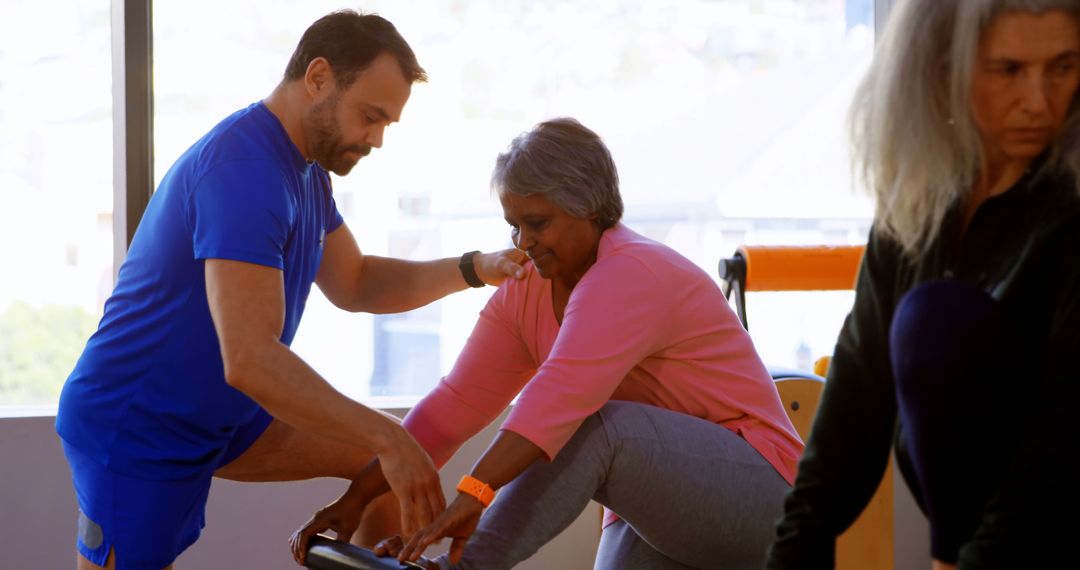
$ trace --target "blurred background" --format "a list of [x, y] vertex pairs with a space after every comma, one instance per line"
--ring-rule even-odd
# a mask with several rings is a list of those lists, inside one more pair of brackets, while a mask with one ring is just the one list
[[[175, 159], [224, 116], [270, 94], [303, 30], [319, 16], [341, 7], [379, 13], [395, 23], [429, 73], [430, 83], [416, 85], [401, 122], [387, 130], [384, 147], [363, 160], [349, 177], [334, 179], [336, 201], [365, 253], [417, 259], [458, 256], [466, 250], [510, 247], [509, 230], [487, 183], [495, 157], [513, 137], [548, 117], [573, 116], [605, 138], [619, 168], [628, 226], [678, 250], [716, 278], [716, 264], [742, 244], [853, 244], [865, 242], [872, 212], [870, 200], [852, 183], [844, 127], [846, 109], [873, 52], [874, 0], [375, 0], [359, 3], [271, 0], [159, 0], [153, 3], [155, 176], [159, 182]], [[6, 410], [54, 406], [63, 382], [99, 318], [113, 282], [113, 156], [110, 0], [5, 0], [0, 12], [0, 386], [0, 416]], [[314, 288], [293, 348], [341, 391], [371, 405], [406, 407], [448, 371], [492, 289], [470, 290], [410, 313], [382, 316], [346, 314], [331, 307]], [[766, 363], [806, 369], [817, 356], [829, 354], [852, 299], [851, 292], [749, 294], [751, 333]]]

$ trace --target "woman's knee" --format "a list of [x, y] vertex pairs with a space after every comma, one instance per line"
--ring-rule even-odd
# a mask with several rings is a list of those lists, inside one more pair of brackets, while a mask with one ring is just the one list
[[624, 401], [609, 401], [593, 416], [597, 419], [600, 425], [609, 430], [616, 427], [642, 423], [642, 419], [652, 410], [660, 411], [660, 408], [636, 402]]
[[942, 388], [959, 388], [966, 382], [985, 381], [987, 376], [1003, 370], [1009, 366], [1011, 328], [999, 304], [986, 293], [974, 285], [951, 280], [923, 284], [913, 289], [902, 298], [894, 314], [889, 334], [889, 344], [893, 373], [902, 396], [922, 396], [928, 389], [937, 397], [943, 397]]

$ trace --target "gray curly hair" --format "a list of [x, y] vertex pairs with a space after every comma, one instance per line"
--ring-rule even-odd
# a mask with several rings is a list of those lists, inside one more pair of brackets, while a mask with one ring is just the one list
[[540, 194], [572, 216], [580, 218], [596, 217], [602, 231], [619, 222], [623, 214], [623, 204], [619, 189], [618, 173], [608, 148], [597, 134], [572, 118], [556, 118], [538, 124], [533, 129], [514, 138], [506, 151], [498, 156], [491, 180], [492, 189], [501, 194], [505, 192], [524, 197]]

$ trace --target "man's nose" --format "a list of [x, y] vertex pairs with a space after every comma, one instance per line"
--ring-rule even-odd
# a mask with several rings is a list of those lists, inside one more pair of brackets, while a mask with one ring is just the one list
[[368, 134], [365, 140], [366, 144], [374, 148], [382, 148], [384, 131], [385, 127], [382, 125], [377, 125], [370, 128]]

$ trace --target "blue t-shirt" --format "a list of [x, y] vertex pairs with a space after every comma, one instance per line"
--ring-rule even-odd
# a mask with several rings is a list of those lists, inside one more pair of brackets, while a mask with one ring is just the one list
[[327, 172], [317, 164], [306, 162], [277, 118], [260, 101], [228, 117], [184, 153], [165, 176], [144, 213], [97, 331], [90, 339], [61, 393], [56, 425], [59, 435], [74, 447], [96, 458], [115, 472], [148, 479], [179, 479], [207, 474], [224, 451], [235, 431], [259, 411], [257, 403], [225, 383], [219, 344], [206, 298], [204, 260], [210, 258], [244, 261], [283, 270], [285, 311], [281, 343], [291, 344], [320, 264], [325, 237], [341, 225]]

